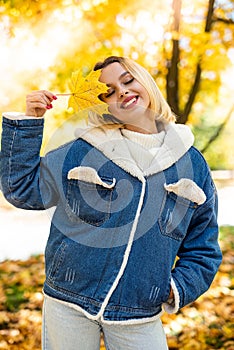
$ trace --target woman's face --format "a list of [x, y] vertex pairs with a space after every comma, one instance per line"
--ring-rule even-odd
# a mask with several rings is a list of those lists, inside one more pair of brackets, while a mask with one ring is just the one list
[[133, 123], [138, 118], [145, 117], [145, 114], [149, 107], [150, 103], [150, 99], [147, 90], [127, 71], [117, 62], [115, 62], [102, 69], [101, 75], [99, 80], [107, 85], [108, 89], [107, 93], [101, 95], [101, 99], [108, 104], [110, 113], [119, 120], [124, 123]]

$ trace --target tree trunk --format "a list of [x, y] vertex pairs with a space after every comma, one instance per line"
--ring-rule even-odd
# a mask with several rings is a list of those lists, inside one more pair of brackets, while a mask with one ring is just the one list
[[[201, 57], [198, 57], [198, 61], [196, 71], [196, 73], [193, 84], [190, 90], [189, 96], [186, 104], [183, 110], [180, 110], [179, 103], [179, 75], [178, 66], [180, 57], [179, 38], [179, 31], [181, 15], [181, 0], [173, 0], [173, 8], [174, 12], [173, 29], [172, 27], [173, 32], [177, 32], [178, 36], [174, 38], [172, 43], [173, 47], [172, 52], [172, 57], [167, 63], [168, 69], [167, 78], [166, 76], [167, 84], [166, 90], [167, 94], [167, 100], [172, 110], [177, 116], [177, 123], [184, 124], [187, 122], [190, 113], [197, 94], [198, 93], [201, 79], [201, 74], [202, 72], [200, 63]], [[212, 26], [213, 20], [214, 4], [215, 0], [209, 0], [208, 9], [204, 32], [210, 32]]]
[[167, 63], [168, 71], [166, 79], [167, 81], [166, 89], [168, 102], [172, 110], [176, 115], [180, 115], [179, 106], [179, 100], [178, 67], [180, 57], [179, 40], [179, 31], [181, 15], [181, 0], [173, 0], [173, 5], [174, 14], [173, 27], [172, 29], [174, 33], [176, 32], [177, 34], [172, 43], [173, 47], [172, 48], [172, 58]]

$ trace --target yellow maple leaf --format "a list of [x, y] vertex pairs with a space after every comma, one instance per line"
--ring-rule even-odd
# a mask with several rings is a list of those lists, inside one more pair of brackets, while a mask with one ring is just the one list
[[72, 107], [74, 112], [78, 112], [89, 109], [99, 114], [107, 113], [107, 104], [101, 101], [98, 97], [101, 93], [107, 92], [107, 88], [105, 84], [99, 81], [100, 73], [99, 71], [91, 71], [88, 75], [84, 77], [81, 70], [79, 70], [72, 73], [71, 79], [69, 83], [69, 87], [71, 95], [68, 101], [68, 107]]

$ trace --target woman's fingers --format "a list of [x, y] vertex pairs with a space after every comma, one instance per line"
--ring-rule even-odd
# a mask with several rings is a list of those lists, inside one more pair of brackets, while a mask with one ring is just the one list
[[26, 115], [38, 117], [42, 117], [45, 113], [47, 109], [51, 109], [53, 107], [52, 105], [52, 101], [56, 100], [57, 98], [55, 95], [50, 92], [46, 90], [41, 90], [37, 91], [34, 91], [27, 95], [26, 98]]
[[53, 100], [53, 94], [43, 90], [44, 91], [38, 91], [31, 93], [26, 96], [26, 102], [31, 103], [36, 103], [36, 102], [45, 104], [45, 106], [51, 104], [51, 103]]

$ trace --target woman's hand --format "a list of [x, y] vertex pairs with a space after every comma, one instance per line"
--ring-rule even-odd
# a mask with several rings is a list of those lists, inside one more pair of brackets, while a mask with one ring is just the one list
[[40, 90], [38, 91], [34, 91], [26, 96], [26, 116], [42, 117], [45, 113], [47, 110], [52, 108], [52, 101], [57, 99], [57, 97], [50, 92], [45, 90]]

